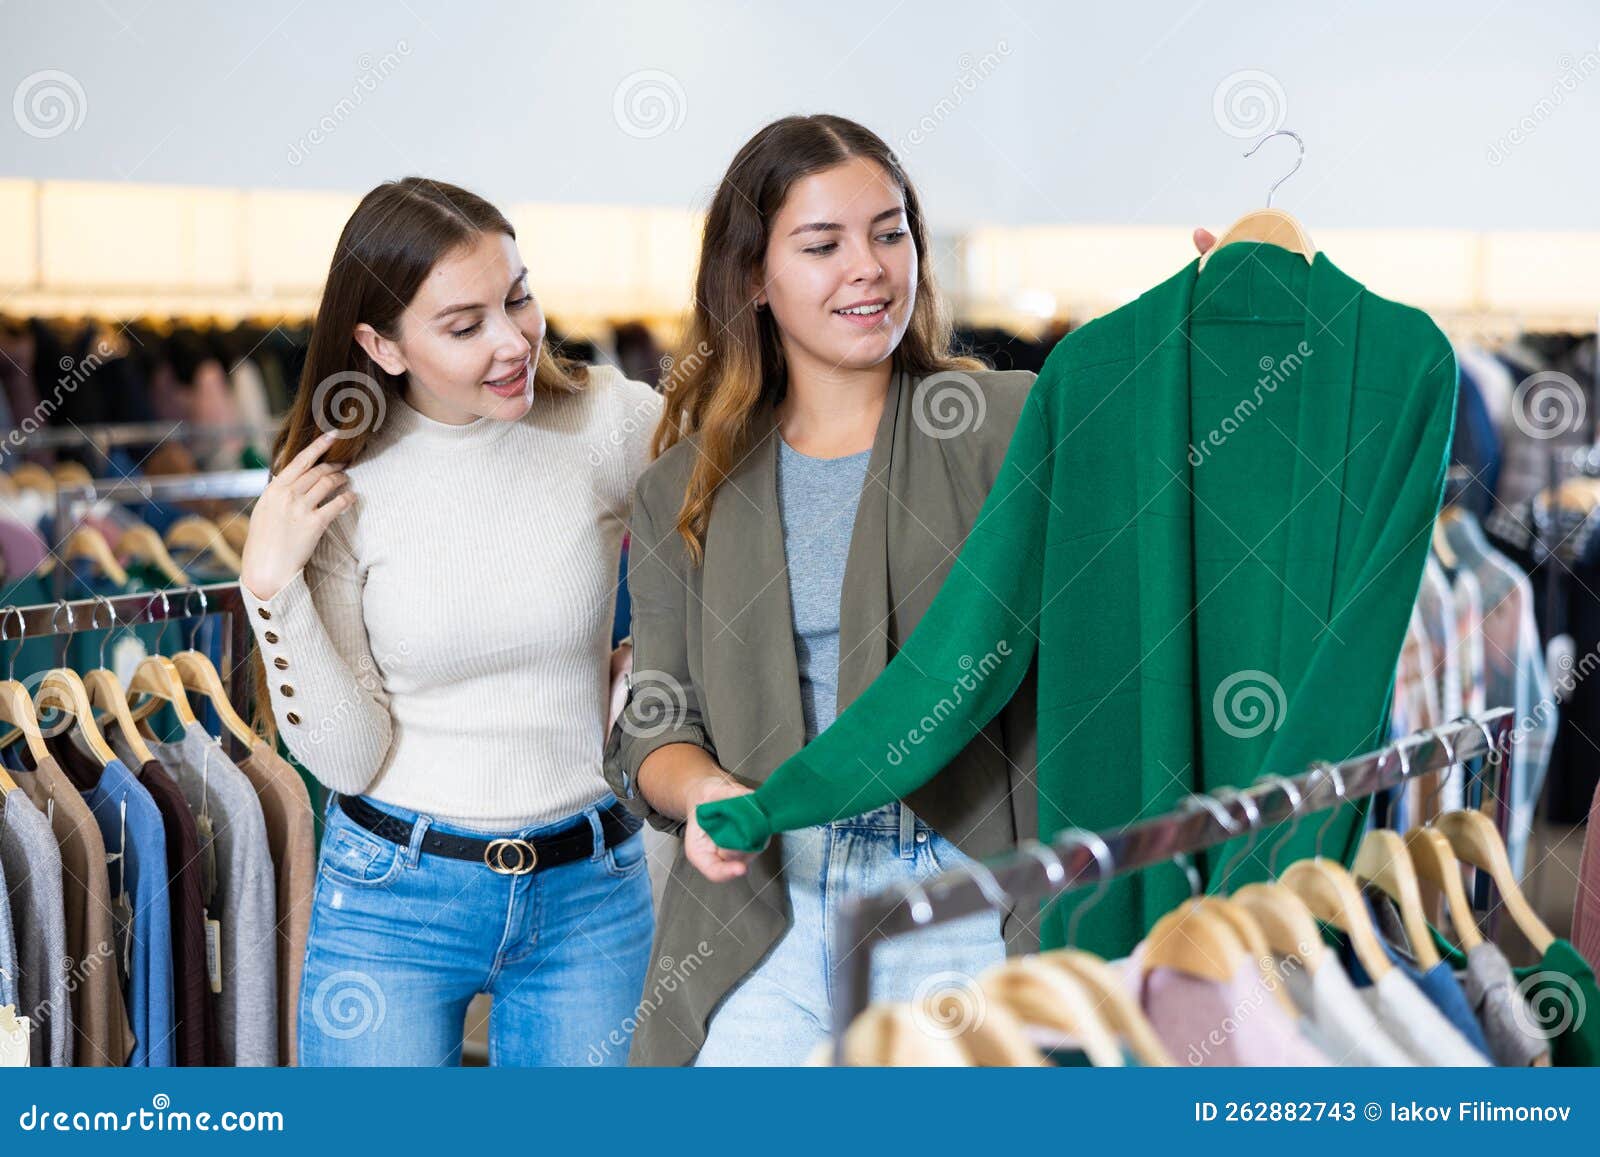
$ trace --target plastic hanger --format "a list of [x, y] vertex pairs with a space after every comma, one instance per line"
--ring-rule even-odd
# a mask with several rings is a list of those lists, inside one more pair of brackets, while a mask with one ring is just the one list
[[1335, 764], [1322, 763], [1315, 766], [1336, 785], [1337, 802], [1318, 832], [1314, 857], [1291, 864], [1281, 877], [1283, 883], [1298, 895], [1316, 918], [1345, 932], [1357, 958], [1374, 982], [1381, 980], [1393, 966], [1379, 939], [1366, 903], [1354, 879], [1341, 863], [1321, 856], [1321, 845], [1327, 829], [1336, 817], [1345, 799], [1343, 780]]
[[153, 567], [170, 583], [183, 586], [192, 585], [192, 581], [172, 558], [160, 536], [149, 525], [136, 521], [123, 531], [118, 540], [119, 550], [135, 560], [143, 562]]
[[[1374, 829], [1364, 834], [1350, 870], [1355, 879], [1372, 884], [1396, 902], [1409, 947], [1419, 967], [1424, 971], [1438, 965], [1440, 958], [1430, 936], [1417, 873], [1404, 840], [1399, 833], [1388, 829]], [[1410, 758], [1406, 744], [1402, 742], [1392, 747], [1402, 764], [1401, 782], [1409, 782], [1411, 778]]]
[[[1462, 810], [1447, 813], [1437, 818], [1433, 824], [1447, 839], [1459, 859], [1477, 869], [1487, 872], [1498, 890], [1506, 910], [1536, 953], [1542, 956], [1556, 938], [1528, 902], [1512, 870], [1503, 838], [1491, 820], [1479, 810]], [[1492, 757], [1499, 754], [1489, 729], [1479, 722]]]
[[169, 548], [194, 551], [197, 555], [208, 555], [221, 567], [236, 575], [242, 570], [242, 560], [229, 544], [217, 524], [201, 516], [191, 515], [178, 520], [166, 531], [165, 542]]
[[1199, 268], [1203, 269], [1211, 257], [1225, 246], [1238, 242], [1261, 242], [1274, 245], [1302, 255], [1309, 262], [1313, 261], [1316, 250], [1307, 232], [1293, 216], [1279, 209], [1272, 208], [1273, 195], [1282, 184], [1299, 169], [1304, 160], [1305, 146], [1299, 135], [1291, 130], [1279, 129], [1262, 138], [1243, 156], [1250, 157], [1267, 141], [1277, 136], [1291, 136], [1298, 145], [1299, 153], [1294, 167], [1270, 186], [1265, 208], [1248, 213], [1238, 219], [1219, 237], [1214, 246], [1199, 258]]
[[[1447, 838], [1435, 828], [1426, 825], [1411, 830], [1406, 836], [1406, 844], [1419, 878], [1434, 885], [1443, 896], [1447, 916], [1462, 950], [1469, 952], [1484, 941], [1475, 921], [1473, 909], [1465, 893], [1461, 876], [1461, 866]], [[1461, 766], [1452, 741], [1441, 732], [1437, 738], [1446, 748], [1452, 769]], [[1445, 787], [1444, 776], [1434, 794]]]
[[223, 728], [249, 749], [259, 742], [259, 738], [250, 726], [238, 713], [232, 704], [217, 668], [209, 656], [194, 648], [194, 639], [208, 609], [208, 600], [203, 590], [197, 587], [191, 592], [200, 598], [200, 607], [190, 639], [190, 647], [173, 656], [172, 660], [184, 688], [208, 701], [214, 709]]

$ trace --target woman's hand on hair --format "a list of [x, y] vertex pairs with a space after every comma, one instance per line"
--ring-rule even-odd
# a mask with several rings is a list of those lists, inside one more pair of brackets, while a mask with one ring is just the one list
[[685, 854], [690, 863], [709, 880], [717, 884], [746, 875], [749, 862], [755, 854], [723, 849], [717, 846], [700, 826], [695, 815], [698, 804], [750, 794], [752, 790], [721, 774], [707, 776], [690, 791], [684, 835]]
[[356, 500], [354, 494], [344, 489], [349, 480], [342, 465], [317, 462], [338, 439], [335, 433], [325, 433], [299, 453], [270, 482], [254, 507], [242, 556], [241, 583], [260, 600], [270, 600], [302, 570], [327, 527]]

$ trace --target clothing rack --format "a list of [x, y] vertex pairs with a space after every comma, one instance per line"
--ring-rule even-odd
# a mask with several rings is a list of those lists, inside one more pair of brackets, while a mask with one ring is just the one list
[[[128, 477], [58, 485], [56, 491], [56, 538], [63, 539], [66, 533], [65, 529], [77, 523], [76, 510], [102, 500], [121, 502], [177, 502], [199, 500], [254, 499], [262, 493], [271, 477], [267, 469], [256, 469], [145, 478]], [[53, 593], [63, 598], [69, 576], [65, 568], [58, 567], [53, 578]]]
[[36, 449], [71, 449], [89, 445], [104, 451], [114, 447], [149, 445], [169, 441], [183, 442], [204, 439], [249, 438], [256, 435], [276, 433], [277, 423], [262, 426], [245, 424], [212, 426], [197, 425], [186, 421], [155, 421], [157, 422], [111, 423], [42, 428], [29, 433], [15, 431], [12, 436], [20, 439], [13, 444], [25, 451]]
[[1380, 792], [1411, 779], [1483, 756], [1498, 773], [1496, 826], [1505, 830], [1514, 722], [1513, 709], [1501, 708], [1406, 737], [1380, 749], [1336, 764], [1319, 764], [1296, 779], [1272, 779], [1235, 793], [1210, 796], [1230, 821], [1227, 828], [1209, 807], [1175, 811], [1100, 835], [1074, 830], [1063, 831], [1049, 846], [1031, 841], [1017, 852], [981, 864], [953, 869], [925, 882], [857, 898], [845, 905], [838, 920], [839, 943], [848, 946], [835, 975], [834, 1064], [843, 1066], [845, 1032], [869, 1002], [872, 953], [879, 942], [976, 913], [1040, 903], [1123, 874], [1211, 848], [1231, 838]]
[[[6, 665], [16, 646], [26, 640], [71, 635], [81, 632], [157, 624], [216, 615], [223, 617], [222, 653], [218, 668], [231, 705], [245, 719], [251, 715], [246, 661], [252, 640], [246, 607], [237, 581], [116, 596], [108, 596], [19, 607], [11, 604], [0, 609], [0, 665]], [[233, 742], [226, 730], [223, 739]]]

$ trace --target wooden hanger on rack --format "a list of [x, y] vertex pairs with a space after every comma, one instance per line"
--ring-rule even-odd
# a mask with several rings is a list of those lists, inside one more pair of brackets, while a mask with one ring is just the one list
[[[1484, 941], [1477, 927], [1473, 909], [1463, 887], [1460, 863], [1445, 835], [1429, 824], [1410, 829], [1405, 835], [1406, 847], [1419, 879], [1432, 885], [1443, 898], [1448, 920], [1463, 951], [1470, 951]], [[1441, 773], [1433, 796], [1443, 791], [1450, 771], [1461, 766], [1453, 742], [1442, 731], [1437, 738], [1445, 748], [1450, 762], [1445, 772]], [[1431, 797], [1425, 810], [1432, 810]]]
[[[172, 660], [184, 688], [208, 701], [216, 712], [222, 727], [248, 749], [253, 748], [261, 740], [233, 706], [219, 672], [209, 656], [193, 647], [193, 638], [191, 634], [191, 646], [175, 655]], [[196, 587], [191, 593], [198, 596], [201, 601], [195, 630], [208, 611], [208, 602], [203, 589]]]
[[34, 490], [49, 495], [54, 495], [56, 488], [56, 481], [47, 469], [35, 463], [20, 463], [11, 472], [11, 480], [18, 488]]
[[1304, 227], [1290, 214], [1272, 207], [1273, 194], [1303, 163], [1306, 148], [1299, 135], [1291, 130], [1279, 129], [1262, 138], [1243, 156], [1250, 157], [1267, 141], [1277, 136], [1291, 136], [1298, 145], [1299, 153], [1294, 167], [1270, 187], [1265, 208], [1247, 213], [1232, 224], [1208, 251], [1199, 258], [1199, 268], [1203, 269], [1211, 257], [1225, 246], [1237, 242], [1260, 242], [1274, 245], [1302, 255], [1310, 263], [1314, 258], [1316, 249]]
[[[186, 689], [173, 661], [162, 654], [151, 654], [140, 661], [127, 687], [133, 721], [145, 724], [145, 733], [149, 735], [147, 719], [164, 705], [170, 705], [181, 726], [185, 728], [197, 721], [188, 701]], [[155, 642], [157, 649], [170, 619], [170, 604], [166, 591], [158, 591], [163, 610], [162, 629]], [[151, 697], [135, 705], [131, 703], [133, 697], [143, 694]]]
[[[1441, 958], [1431, 938], [1417, 873], [1405, 841], [1399, 833], [1388, 829], [1373, 829], [1363, 836], [1350, 871], [1357, 880], [1372, 884], [1395, 901], [1411, 952], [1419, 967], [1425, 971], [1437, 965]], [[1411, 778], [1409, 752], [1404, 741], [1393, 747], [1402, 765], [1401, 782], [1409, 782]]]
[[234, 512], [221, 519], [218, 524], [224, 539], [236, 552], [242, 553], [248, 536], [250, 521], [249, 513], [242, 512]]
[[221, 567], [236, 575], [242, 570], [242, 560], [229, 544], [220, 528], [213, 521], [197, 515], [191, 515], [178, 520], [168, 530], [165, 536], [166, 545], [171, 548], [191, 550], [198, 555], [208, 555]]
[[82, 678], [73, 670], [64, 667], [54, 669], [47, 673], [36, 695], [37, 710], [60, 709], [70, 716], [93, 756], [104, 766], [116, 760], [116, 755], [104, 739], [97, 725], [94, 710]]
[[[117, 621], [114, 606], [102, 596], [96, 596], [96, 608], [103, 602], [108, 611], [107, 636], [100, 643], [98, 667], [81, 675], [92, 708], [105, 711], [108, 718], [116, 727], [136, 760], [142, 764], [150, 762], [154, 759], [129, 710], [126, 691], [115, 673], [105, 666], [105, 648], [111, 631], [115, 629]], [[95, 629], [95, 620], [91, 617], [91, 629]]]
[[[1487, 873], [1498, 891], [1505, 909], [1535, 952], [1542, 956], [1556, 938], [1528, 901], [1512, 869], [1504, 839], [1492, 820], [1480, 810], [1460, 810], [1442, 814], [1431, 825], [1444, 835], [1459, 860]], [[1503, 758], [1488, 727], [1477, 722], [1483, 733], [1489, 762]]]
[[168, 582], [177, 585], [192, 585], [192, 581], [173, 559], [161, 537], [147, 524], [136, 521], [122, 532], [118, 542], [119, 549], [130, 558], [154, 567]]
[[1070, 972], [1042, 963], [1037, 957], [1019, 957], [990, 967], [979, 977], [979, 987], [991, 1002], [1004, 1005], [1019, 1021], [1070, 1035], [1095, 1067], [1124, 1067], [1125, 1059], [1114, 1035], [1102, 1017], [1096, 1002], [1087, 989]]
[[[1327, 951], [1314, 917], [1305, 903], [1294, 891], [1281, 883], [1270, 880], [1245, 885], [1231, 894], [1232, 901], [1251, 915], [1264, 934], [1271, 952], [1276, 958], [1296, 960], [1313, 975], [1322, 964]], [[1268, 858], [1268, 874], [1276, 878], [1278, 854], [1297, 829], [1300, 821], [1303, 797], [1292, 779], [1278, 775], [1269, 775], [1262, 779], [1275, 783], [1288, 797], [1291, 807], [1290, 827], [1271, 849]]]
[[[72, 531], [61, 553], [63, 558], [69, 562], [81, 559], [89, 561], [97, 572], [117, 587], [126, 587], [129, 577], [102, 533], [93, 526], [81, 524]], [[48, 575], [54, 567], [54, 559], [47, 559], [35, 573], [41, 575]]]
[[1393, 966], [1383, 947], [1367, 905], [1355, 880], [1343, 865], [1320, 855], [1321, 840], [1345, 801], [1343, 778], [1334, 764], [1321, 763], [1315, 766], [1326, 774], [1335, 786], [1337, 801], [1318, 833], [1316, 856], [1290, 864], [1281, 877], [1282, 882], [1299, 896], [1316, 918], [1345, 932], [1356, 957], [1374, 982], [1381, 980]]
[[88, 485], [92, 484], [94, 480], [89, 470], [80, 463], [71, 461], [56, 463], [50, 474], [58, 486]]

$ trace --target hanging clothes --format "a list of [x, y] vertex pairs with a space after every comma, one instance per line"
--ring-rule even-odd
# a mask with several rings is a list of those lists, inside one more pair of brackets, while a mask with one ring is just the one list
[[71, 1063], [72, 1031], [61, 857], [49, 822], [19, 787], [0, 798], [0, 860], [14, 924], [19, 1004], [17, 1011], [31, 1020], [30, 1053], [32, 1067], [63, 1067]]
[[[1247, 784], [1265, 770], [1296, 772], [1314, 759], [1341, 759], [1373, 747], [1383, 733], [1391, 683], [1443, 486], [1457, 377], [1450, 345], [1425, 313], [1371, 294], [1319, 252], [1313, 261], [1272, 245], [1240, 243], [1219, 248], [1202, 271], [1196, 262], [1134, 302], [1071, 333], [1058, 345], [1029, 397], [1002, 470], [954, 570], [900, 655], [832, 727], [771, 774], [756, 793], [700, 806], [697, 820], [722, 847], [761, 849], [772, 834], [856, 814], [899, 798], [931, 778], [1009, 699], [1038, 656], [1040, 836], [1049, 838], [1065, 827], [1115, 828], [1194, 791]], [[1107, 956], [1124, 951], [1184, 894], [1181, 881], [1147, 875], [1116, 880], [1084, 917], [1080, 943]], [[1366, 804], [1337, 817], [1326, 845], [1351, 854]], [[1313, 832], [1297, 831], [1283, 848], [1287, 857], [1310, 853]], [[1043, 942], [1061, 944], [1064, 921], [1051, 911]]]

